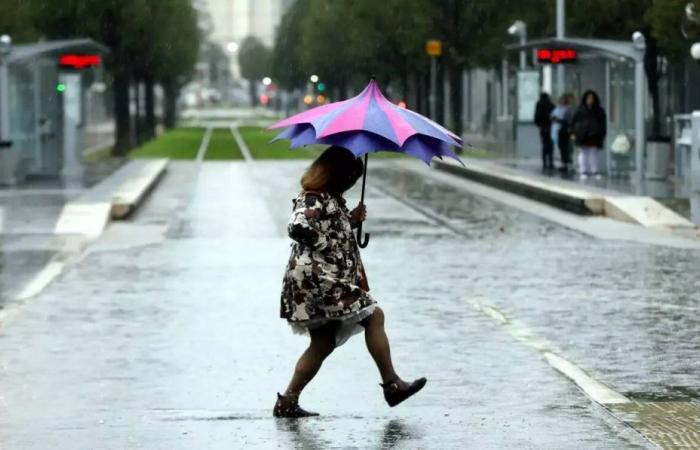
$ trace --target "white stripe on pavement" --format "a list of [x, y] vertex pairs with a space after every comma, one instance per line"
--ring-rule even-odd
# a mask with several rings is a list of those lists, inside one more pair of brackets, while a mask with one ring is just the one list
[[50, 261], [45, 267], [30, 280], [15, 298], [17, 300], [24, 300], [32, 297], [38, 294], [56, 278], [60, 275], [65, 266], [65, 262], [54, 261]]
[[209, 144], [213, 131], [213, 127], [209, 126], [206, 130], [204, 134], [198, 150], [196, 160], [197, 163], [201, 163], [203, 161], [208, 148]]
[[253, 160], [252, 156], [248, 147], [241, 135], [237, 126], [233, 125], [230, 128], [232, 134], [246, 162], [252, 162]]
[[579, 367], [567, 360], [553, 353], [547, 352], [543, 354], [548, 363], [555, 369], [570, 379], [585, 393], [594, 401], [602, 405], [620, 404], [629, 403], [630, 401], [627, 397], [614, 391], [603, 384], [592, 378]]
[[543, 356], [550, 366], [571, 380], [590, 398], [597, 403], [603, 405], [621, 404], [631, 402], [628, 398], [594, 379], [578, 366], [557, 354], [556, 347], [545, 339], [538, 336], [526, 326], [520, 322], [512, 319], [492, 305], [483, 304], [478, 298], [466, 298], [467, 302], [476, 309], [494, 320], [504, 327], [506, 331], [518, 341], [541, 352]]

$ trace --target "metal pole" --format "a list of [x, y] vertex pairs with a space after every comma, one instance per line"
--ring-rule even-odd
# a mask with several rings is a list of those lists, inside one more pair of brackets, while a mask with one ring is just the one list
[[643, 179], [645, 143], [644, 110], [644, 88], [645, 90], [643, 57], [641, 56], [635, 60], [635, 148], [635, 163], [636, 165], [635, 176], [637, 183], [637, 191], [641, 192]]
[[8, 68], [7, 64], [4, 60], [0, 59], [0, 141], [9, 141], [9, 83]]
[[[363, 226], [363, 222], [360, 222], [357, 228], [357, 243], [360, 248], [367, 248], [370, 238], [369, 232], [364, 234], [364, 241], [362, 230]], [[361, 196], [360, 205], [364, 205], [365, 190], [367, 170], [368, 159], [368, 155], [366, 152], [364, 159], [363, 176], [361, 192]]]
[[700, 225], [700, 111], [694, 111], [691, 117], [691, 151], [690, 166], [688, 169], [690, 177], [690, 187], [691, 221]]
[[[520, 70], [525, 70], [527, 65], [526, 60], [527, 57], [525, 48], [520, 51]], [[527, 42], [527, 35], [525, 31], [521, 34], [520, 38], [520, 42], [521, 46], [525, 46]]]
[[503, 57], [502, 62], [502, 116], [507, 117], [509, 113], [508, 103], [509, 99], [508, 96], [509, 80], [509, 76], [508, 59]]
[[430, 112], [430, 116], [432, 120], [437, 121], [437, 59], [434, 55], [431, 59], [430, 87], [429, 102]]
[[[606, 59], [604, 64], [605, 72], [605, 101], [606, 121], [607, 121], [606, 126], [607, 130], [610, 130], [611, 116], [610, 112], [611, 110], [611, 72], [610, 61]], [[605, 155], [606, 163], [606, 173], [611, 176], [612, 170], [612, 154], [608, 152], [601, 152]]]
[[[557, 39], [565, 39], [565, 0], [557, 0], [556, 5], [556, 35]], [[558, 64], [556, 74], [556, 86], [557, 90], [556, 95], [561, 95], [564, 91], [564, 82], [565, 78], [564, 67], [562, 64]]]

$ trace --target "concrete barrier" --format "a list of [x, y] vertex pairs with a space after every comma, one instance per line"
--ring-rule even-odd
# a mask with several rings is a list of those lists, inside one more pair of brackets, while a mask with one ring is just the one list
[[168, 163], [168, 159], [158, 159], [156, 160], [145, 160], [133, 161], [125, 166], [128, 175], [112, 194], [112, 201], [111, 216], [115, 219], [123, 219], [129, 216], [141, 203], [151, 190], [157, 183], [166, 170]]
[[166, 159], [143, 159], [130, 161], [100, 183], [88, 190], [76, 199], [66, 204], [63, 209], [54, 229], [54, 234], [80, 234], [92, 239], [98, 237], [104, 230], [111, 219], [124, 219], [134, 212], [161, 178], [170, 162]]

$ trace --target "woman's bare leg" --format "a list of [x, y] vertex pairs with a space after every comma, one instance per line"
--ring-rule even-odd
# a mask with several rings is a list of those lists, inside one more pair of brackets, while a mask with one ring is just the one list
[[365, 328], [365, 338], [367, 347], [379, 370], [382, 380], [385, 384], [392, 381], [396, 381], [399, 378], [394, 369], [391, 357], [390, 346], [384, 327], [384, 315], [383, 310], [377, 306], [372, 315], [365, 319], [362, 324]]
[[284, 395], [291, 400], [296, 400], [304, 388], [313, 378], [320, 368], [325, 358], [331, 354], [335, 347], [336, 326], [333, 323], [328, 325], [314, 330], [310, 330], [311, 342], [309, 346], [300, 357], [296, 365], [293, 376]]

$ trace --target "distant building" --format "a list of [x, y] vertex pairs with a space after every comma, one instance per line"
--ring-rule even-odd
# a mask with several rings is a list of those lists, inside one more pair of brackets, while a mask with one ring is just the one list
[[211, 41], [217, 43], [231, 55], [231, 72], [236, 79], [240, 76], [236, 55], [237, 47], [248, 35], [259, 37], [265, 45], [272, 47], [277, 27], [283, 15], [294, 0], [193, 0], [195, 6], [200, 10], [202, 18], [200, 24]]

